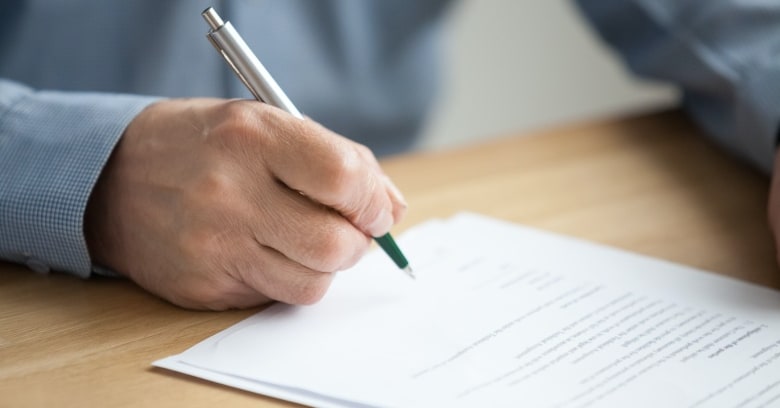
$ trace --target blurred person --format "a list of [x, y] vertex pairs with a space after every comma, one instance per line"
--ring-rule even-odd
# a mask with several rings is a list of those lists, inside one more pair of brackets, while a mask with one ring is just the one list
[[[334, 274], [354, 264], [368, 248], [371, 236], [381, 235], [402, 217], [407, 206], [400, 192], [383, 173], [374, 156], [402, 152], [410, 147], [435, 96], [443, 21], [449, 0], [374, 2], [346, 0], [286, 0], [249, 2], [176, 0], [131, 2], [6, 0], [0, 4], [0, 257], [43, 273], [54, 269], [85, 277], [95, 274], [126, 276], [157, 295], [183, 307], [217, 309], [251, 306], [273, 300], [298, 304], [314, 303], [323, 296]], [[676, 82], [684, 93], [683, 107], [717, 140], [768, 172], [773, 166], [780, 103], [777, 49], [780, 6], [767, 1], [579, 0], [578, 4], [637, 74]], [[242, 99], [249, 95], [203, 37], [207, 29], [198, 12], [211, 5], [234, 24], [296, 105], [311, 119], [301, 121], [273, 107]], [[773, 186], [770, 213], [773, 225], [778, 222], [780, 187]]]

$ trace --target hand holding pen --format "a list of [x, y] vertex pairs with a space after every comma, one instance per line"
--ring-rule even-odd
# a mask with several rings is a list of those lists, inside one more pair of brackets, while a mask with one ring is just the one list
[[367, 148], [338, 135], [309, 120], [302, 120], [268, 104], [251, 101], [196, 98], [163, 100], [151, 104], [131, 121], [99, 178], [86, 210], [84, 229], [93, 263], [127, 276], [152, 293], [183, 307], [215, 310], [250, 307], [272, 300], [295, 304], [312, 304], [324, 295], [335, 273], [354, 265], [370, 247], [371, 237], [384, 235], [404, 213], [406, 204]]
[[[300, 119], [304, 119], [302, 114], [298, 110], [229, 22], [224, 22], [214, 9], [209, 6], [202, 14], [210, 28], [207, 37], [229, 66], [257, 100], [275, 106]], [[396, 265], [414, 279], [414, 274], [406, 258], [395, 242], [392, 236], [389, 232], [373, 236], [379, 245], [390, 257]]]

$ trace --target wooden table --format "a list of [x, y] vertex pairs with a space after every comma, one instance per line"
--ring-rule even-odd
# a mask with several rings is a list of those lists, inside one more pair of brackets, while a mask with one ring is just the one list
[[[755, 283], [780, 288], [780, 274], [776, 266], [773, 242], [764, 218], [769, 179], [732, 159], [699, 136], [693, 126], [678, 113], [664, 113], [637, 118], [568, 127], [521, 137], [513, 137], [447, 152], [413, 154], [385, 160], [383, 165], [407, 196], [411, 210], [397, 231], [432, 217], [446, 217], [465, 209], [737, 277]], [[258, 311], [198, 312], [183, 310], [152, 297], [126, 281], [110, 279], [82, 280], [58, 274], [39, 276], [20, 267], [0, 264], [0, 406], [115, 406], [202, 407], [281, 406], [290, 404], [149, 367], [152, 361], [178, 352]]]

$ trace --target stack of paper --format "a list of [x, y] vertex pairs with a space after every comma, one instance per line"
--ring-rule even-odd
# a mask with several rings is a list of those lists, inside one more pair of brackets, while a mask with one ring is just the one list
[[325, 299], [309, 308], [277, 304], [179, 354], [154, 363], [159, 366], [243, 389], [315, 406], [473, 407], [603, 407], [780, 407], [780, 293], [669, 263], [466, 213], [450, 220], [426, 223], [406, 233], [399, 242], [418, 274], [415, 282], [404, 275], [380, 252], [372, 253], [355, 267], [339, 275]]

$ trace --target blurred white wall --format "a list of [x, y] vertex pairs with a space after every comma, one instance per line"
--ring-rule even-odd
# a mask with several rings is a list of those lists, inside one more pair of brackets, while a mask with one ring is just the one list
[[594, 118], [614, 117], [673, 105], [677, 99], [677, 93], [670, 87], [637, 80], [621, 66], [620, 61], [600, 41], [570, 0], [466, 0], [456, 3], [448, 19], [449, 40], [445, 61], [444, 86], [418, 146], [424, 149], [437, 149], [509, 134], [525, 133], [537, 129]]

